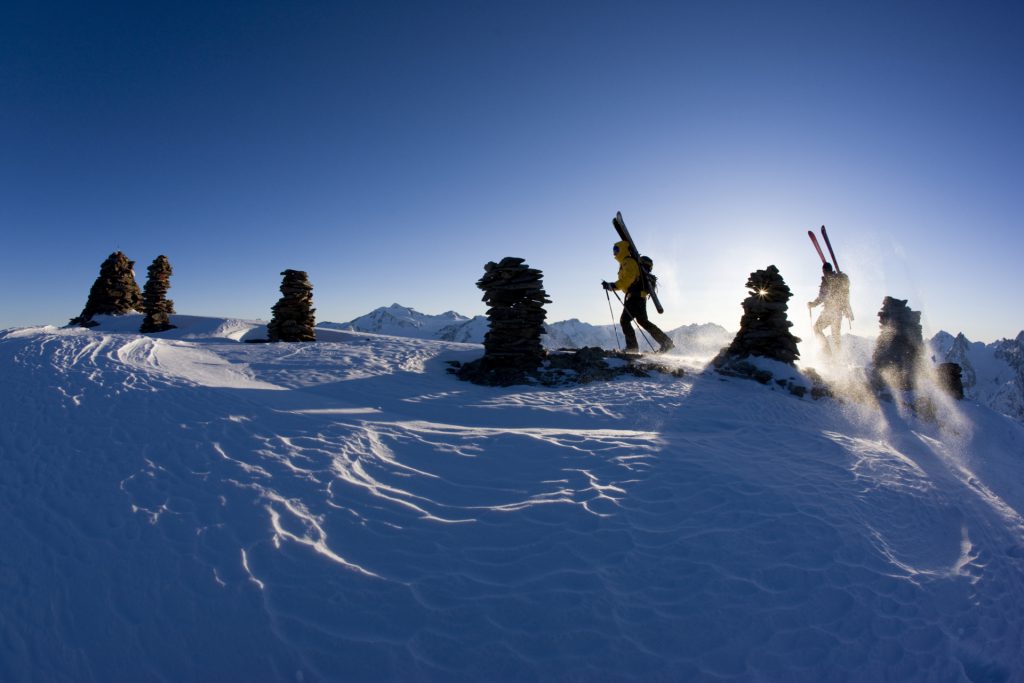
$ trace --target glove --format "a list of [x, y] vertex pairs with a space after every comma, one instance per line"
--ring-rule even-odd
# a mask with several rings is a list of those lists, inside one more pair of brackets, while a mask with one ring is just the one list
[[613, 284], [606, 281], [602, 281], [601, 284], [603, 289], [609, 291], [614, 289], [614, 285]]

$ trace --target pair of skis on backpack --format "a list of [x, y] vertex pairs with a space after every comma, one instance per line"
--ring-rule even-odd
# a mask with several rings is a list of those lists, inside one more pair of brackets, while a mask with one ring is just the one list
[[[836, 273], [841, 272], [825, 227], [823, 224], [820, 229], [822, 237], [826, 245], [831, 258], [831, 263]], [[819, 243], [816, 235], [813, 230], [808, 230], [808, 235], [823, 264], [829, 263], [824, 254]]]
[[621, 212], [617, 212], [612, 221], [613, 226], [621, 239], [629, 243], [630, 255], [638, 265], [642, 282], [643, 289], [649, 293], [649, 296], [659, 314], [664, 314], [664, 309], [660, 302], [654, 287], [650, 286], [649, 279], [650, 274], [643, 266], [641, 260], [641, 256], [634, 243], [622, 217]]

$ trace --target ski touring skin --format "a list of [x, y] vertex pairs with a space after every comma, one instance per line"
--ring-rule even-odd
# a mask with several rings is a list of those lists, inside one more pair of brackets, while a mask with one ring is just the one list
[[640, 254], [635, 245], [626, 226], [622, 217], [621, 212], [617, 212], [612, 221], [613, 226], [621, 239], [625, 241], [629, 244], [630, 256], [634, 259], [638, 266], [643, 283], [644, 290], [648, 292], [651, 300], [659, 314], [663, 314], [664, 310], [656, 293], [653, 288], [649, 286], [648, 273], [645, 268], [641, 265], [640, 258]]

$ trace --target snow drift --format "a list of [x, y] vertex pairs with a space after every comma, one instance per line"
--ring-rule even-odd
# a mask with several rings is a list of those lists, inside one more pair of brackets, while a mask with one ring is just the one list
[[940, 404], [935, 421], [923, 421], [891, 404], [797, 398], [782, 390], [689, 367], [684, 378], [661, 375], [562, 388], [486, 388], [460, 382], [447, 372], [446, 360], [471, 360], [482, 353], [476, 345], [321, 329], [317, 344], [244, 344], [264, 333], [257, 323], [174, 316], [178, 329], [152, 337], [135, 334], [141, 316], [124, 316], [91, 329], [28, 328], [1, 332], [0, 453], [0, 679], [7, 681], [244, 680], [248, 681], [841, 680], [1011, 681], [1024, 673], [1024, 429], [1009, 419], [971, 403]]

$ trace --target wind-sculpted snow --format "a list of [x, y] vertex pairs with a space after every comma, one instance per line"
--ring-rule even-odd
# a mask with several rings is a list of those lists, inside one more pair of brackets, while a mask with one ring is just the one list
[[693, 371], [681, 379], [662, 375], [552, 390], [529, 387], [491, 389], [460, 382], [446, 372], [445, 360], [476, 358], [481, 347], [331, 331], [317, 344], [241, 344], [243, 326], [227, 324], [216, 334], [184, 330], [148, 337], [131, 333], [40, 328], [0, 334], [1, 409], [6, 421], [0, 442], [0, 681], [240, 680], [251, 681], [836, 680], [1011, 681], [1024, 672], [1024, 524], [1024, 437], [1019, 426], [978, 406], [944, 406], [935, 424], [883, 404], [856, 407], [795, 397], [752, 382]]

